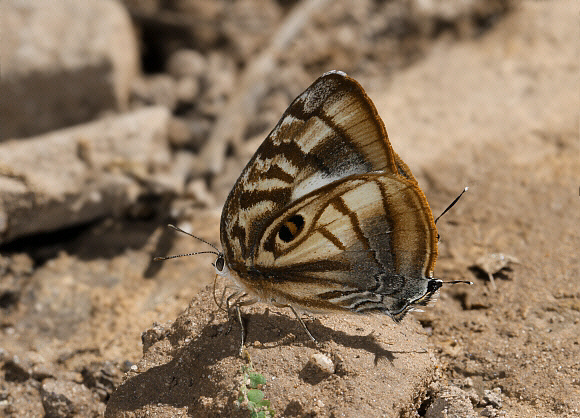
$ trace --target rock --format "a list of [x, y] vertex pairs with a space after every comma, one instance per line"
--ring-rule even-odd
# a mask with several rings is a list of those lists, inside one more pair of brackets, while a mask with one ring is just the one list
[[93, 417], [102, 416], [104, 409], [104, 404], [100, 403], [96, 395], [83, 385], [74, 382], [49, 379], [42, 384], [40, 391], [43, 405], [47, 418], [67, 417]]
[[31, 377], [31, 364], [24, 359], [22, 359], [15, 355], [9, 360], [4, 362], [2, 369], [4, 373], [4, 377], [6, 381], [19, 382], [23, 382], [27, 380]]
[[457, 387], [453, 386], [445, 386], [440, 388], [433, 401], [427, 410], [425, 417], [428, 418], [453, 417], [465, 417], [474, 418], [477, 416], [474, 410], [468, 393]]
[[190, 182], [187, 186], [186, 191], [186, 195], [192, 198], [197, 205], [203, 207], [215, 207], [216, 203], [215, 198], [209, 191], [207, 187], [207, 182], [203, 179], [197, 179]]
[[488, 405], [481, 411], [480, 415], [486, 417], [496, 417], [501, 416], [497, 409], [490, 405]]
[[211, 53], [208, 58], [208, 67], [204, 82], [207, 87], [201, 97], [199, 105], [199, 110], [202, 115], [215, 117], [222, 111], [229, 96], [235, 90], [236, 84], [236, 69], [234, 61], [230, 57], [217, 53]]
[[4, 228], [0, 230], [0, 244], [27, 235], [51, 231], [80, 224], [108, 216], [120, 215], [147, 190], [147, 182], [153, 184], [154, 174], [169, 166], [170, 156], [166, 140], [169, 115], [165, 108], [149, 108], [131, 113], [56, 132], [24, 141], [12, 140], [0, 144], [0, 221]]
[[143, 353], [146, 353], [149, 349], [153, 345], [160, 340], [166, 338], [170, 331], [169, 327], [171, 324], [166, 325], [162, 324], [154, 323], [152, 327], [148, 329], [141, 334], [141, 338], [143, 346]]
[[87, 387], [93, 389], [102, 402], [106, 402], [117, 385], [122, 381], [123, 373], [120, 368], [108, 361], [103, 362], [93, 362], [85, 367], [81, 372], [83, 379], [83, 384]]
[[463, 387], [468, 388], [472, 388], [474, 384], [473, 381], [474, 380], [470, 377], [467, 377], [463, 380], [462, 385]]
[[501, 388], [497, 387], [492, 390], [484, 390], [483, 403], [482, 407], [483, 406], [487, 406], [489, 405], [493, 407], [498, 409], [502, 407], [501, 392]]
[[22, 295], [23, 288], [27, 282], [26, 278], [32, 274], [34, 269], [34, 262], [28, 254], [22, 253], [10, 254], [10, 257], [0, 257], [0, 309], [9, 309], [17, 305]]
[[[379, 316], [319, 315], [315, 321], [307, 321], [310, 330], [321, 343], [323, 349], [314, 346], [290, 312], [260, 304], [244, 307], [248, 340], [244, 358], [239, 357], [240, 329], [235, 323], [229, 333], [227, 313], [218, 313], [211, 285], [196, 297], [185, 312], [177, 318], [166, 337], [147, 350], [134, 371], [130, 371], [107, 403], [106, 417], [142, 416], [146, 414], [164, 416], [239, 416], [231, 397], [236, 387], [231, 383], [238, 381], [240, 368], [247, 365], [247, 358], [251, 359], [255, 372], [263, 375], [266, 380], [264, 392], [277, 411], [284, 416], [323, 416], [406, 416], [417, 410], [417, 393], [425, 392], [435, 373], [435, 363], [427, 348], [427, 338], [419, 333], [420, 326], [411, 319], [396, 325]], [[353, 370], [340, 375], [334, 371], [343, 362], [342, 370]], [[375, 399], [388, 399], [388, 402], [370, 402]], [[315, 385], [317, 374], [323, 377]]]
[[27, 276], [33, 273], [34, 267], [34, 261], [28, 254], [24, 253], [17, 254], [13, 254], [10, 258], [10, 263], [9, 270], [15, 275], [19, 277], [23, 276]]
[[126, 10], [116, 1], [80, 2], [73, 0], [63, 0], [55, 2], [49, 0], [27, 1], [6, 0], [3, 4], [0, 25], [3, 29], [2, 50], [2, 76], [0, 80], [0, 140], [17, 137], [25, 137], [87, 121], [107, 110], [125, 110], [128, 104], [129, 88], [132, 80], [139, 72], [139, 54], [132, 24]]
[[281, 24], [282, 10], [278, 2], [274, 2], [257, 0], [241, 0], [233, 3], [225, 9], [222, 17], [221, 26], [223, 30], [223, 35], [231, 46], [232, 54], [238, 59], [244, 59], [261, 50]]
[[38, 390], [38, 382], [33, 380], [29, 380], [23, 383], [3, 382], [0, 386], [0, 416], [5, 417], [44, 417], [45, 413]]
[[205, 57], [200, 53], [194, 50], [188, 49], [180, 49], [172, 54], [169, 59], [167, 65], [167, 72], [176, 79], [180, 79], [184, 77], [198, 79], [206, 72], [207, 64]]
[[197, 79], [190, 77], [183, 77], [178, 80], [175, 87], [175, 91], [176, 97], [179, 103], [189, 105], [193, 104], [198, 95], [200, 88], [199, 82]]
[[131, 96], [133, 104], [137, 104], [143, 106], [157, 105], [164, 106], [170, 110], [174, 110], [177, 104], [176, 83], [174, 79], [165, 74], [160, 74], [152, 76], [136, 79], [131, 86]]
[[184, 120], [180, 118], [176, 117], [171, 117], [168, 124], [168, 139], [171, 145], [175, 147], [182, 148], [186, 146], [191, 138], [192, 134], [189, 124]]
[[212, 128], [213, 128], [213, 122], [208, 118], [199, 116], [192, 119], [189, 124], [190, 126], [192, 136], [190, 141], [190, 145], [194, 151], [198, 152], [207, 141]]
[[308, 365], [314, 369], [315, 369], [321, 373], [330, 375], [334, 373], [335, 369], [335, 366], [331, 359], [325, 355], [321, 353], [316, 353], [311, 356], [309, 360]]
[[493, 253], [489, 254], [486, 254], [478, 258], [475, 263], [473, 267], [478, 269], [485, 273], [488, 277], [495, 290], [496, 286], [494, 280], [494, 274], [498, 273], [504, 269], [508, 269], [512, 263], [519, 264], [519, 260], [515, 257], [507, 254], [499, 253]]
[[335, 365], [329, 357], [321, 353], [313, 353], [310, 357], [307, 363], [300, 373], [299, 375], [302, 380], [308, 384], [315, 385], [327, 378], [335, 372]]

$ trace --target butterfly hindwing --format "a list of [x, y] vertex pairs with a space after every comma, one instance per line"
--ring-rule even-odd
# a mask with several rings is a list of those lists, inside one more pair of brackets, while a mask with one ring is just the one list
[[[424, 272], [430, 273], [436, 258], [436, 232], [430, 211], [425, 211], [426, 199], [416, 189], [411, 181], [392, 174], [370, 173], [362, 175], [355, 175], [328, 185], [301, 198], [290, 206], [265, 229], [253, 260], [254, 278], [259, 287], [271, 288], [270, 297], [281, 303], [299, 303], [311, 310], [345, 309], [357, 312], [380, 311], [395, 317], [405, 311], [410, 304], [427, 294], [428, 280]], [[433, 227], [426, 230], [424, 224], [429, 224]], [[398, 251], [407, 247], [410, 251]]]

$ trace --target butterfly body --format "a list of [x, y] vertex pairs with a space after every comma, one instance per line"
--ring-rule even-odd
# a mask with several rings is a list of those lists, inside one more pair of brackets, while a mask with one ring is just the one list
[[429, 205], [410, 170], [392, 148], [382, 121], [373, 104], [359, 84], [341, 72], [331, 72], [323, 75], [293, 102], [244, 169], [226, 200], [220, 223], [220, 235], [223, 251], [215, 265], [218, 274], [229, 278], [252, 299], [312, 312], [381, 312], [398, 321], [416, 305], [423, 305], [436, 293], [442, 282], [432, 277], [437, 253], [437, 231]]

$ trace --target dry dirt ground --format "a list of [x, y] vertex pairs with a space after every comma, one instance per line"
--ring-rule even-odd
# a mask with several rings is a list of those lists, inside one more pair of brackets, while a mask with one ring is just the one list
[[[230, 333], [227, 316], [215, 306], [209, 287], [214, 277], [211, 256], [200, 255], [153, 264], [151, 256], [204, 250], [204, 245], [163, 227], [164, 220], [123, 222], [109, 220], [81, 229], [21, 242], [2, 249], [3, 277], [21, 276], [25, 282], [16, 302], [4, 293], [0, 313], [0, 416], [44, 416], [49, 405], [54, 416], [249, 416], [249, 412], [234, 406], [242, 383], [241, 367], [250, 364], [268, 380], [262, 390], [279, 416], [469, 416], [550, 417], [580, 415], [580, 131], [580, 34], [578, 2], [570, 1], [541, 2], [523, 1], [482, 35], [465, 39], [441, 36], [420, 57], [387, 78], [361, 72], [353, 74], [365, 88], [385, 121], [393, 147], [412, 169], [436, 214], [440, 213], [465, 185], [471, 189], [438, 225], [441, 238], [435, 275], [445, 280], [471, 280], [475, 284], [444, 286], [436, 303], [396, 324], [384, 317], [318, 315], [305, 320], [322, 345], [314, 348], [290, 312], [259, 305], [247, 309], [248, 349], [243, 358], [238, 355], [239, 326], [234, 322]], [[197, 210], [179, 223], [212, 242], [218, 242], [220, 206]], [[227, 159], [224, 174], [211, 183], [216, 201], [221, 203], [246, 161]], [[311, 364], [316, 358], [331, 360], [331, 370]], [[495, 267], [491, 261], [500, 255], [512, 262]], [[75, 392], [74, 402], [62, 395]]]

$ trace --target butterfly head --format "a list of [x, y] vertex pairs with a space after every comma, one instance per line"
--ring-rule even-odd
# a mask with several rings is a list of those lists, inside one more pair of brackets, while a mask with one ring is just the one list
[[225, 262], [224, 254], [220, 252], [221, 253], [218, 253], [217, 257], [214, 263], [211, 263], [214, 265], [217, 274], [223, 277], [225, 277], [229, 275], [229, 270]]

